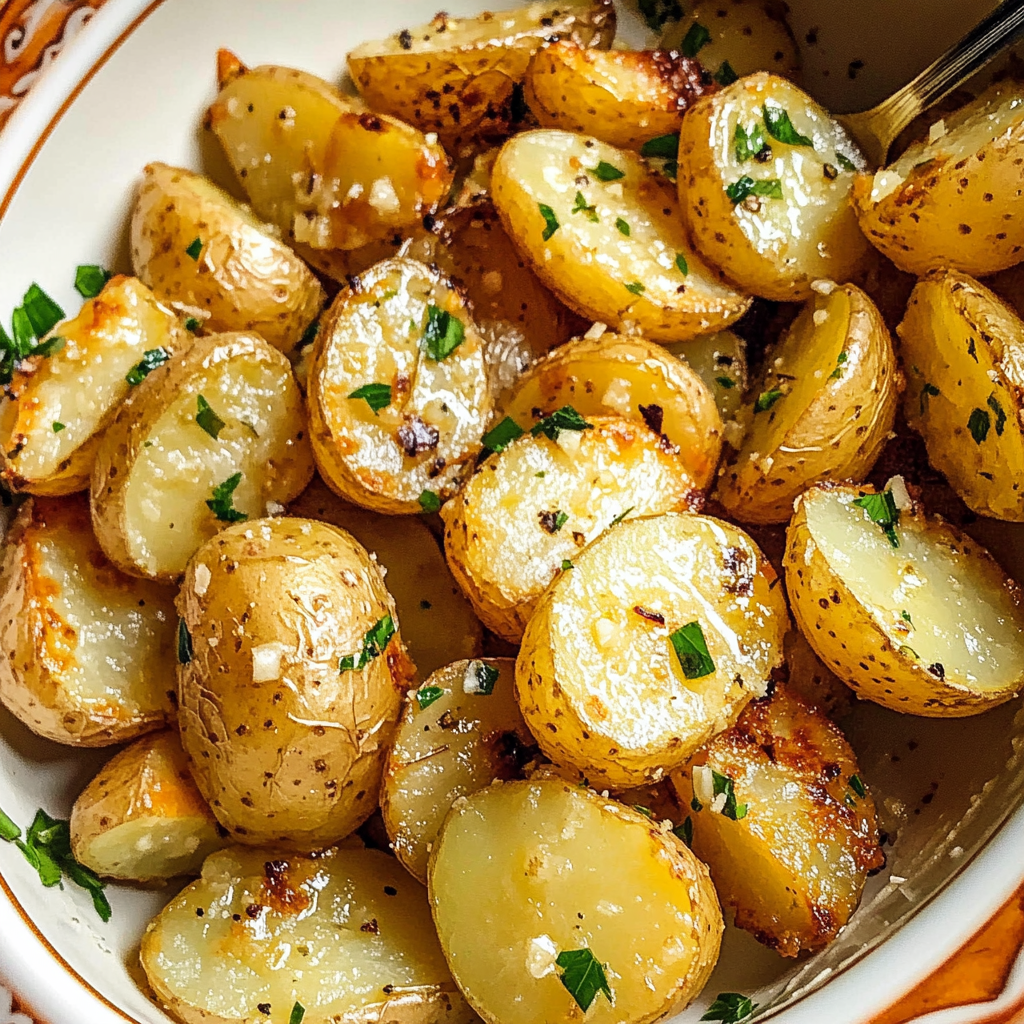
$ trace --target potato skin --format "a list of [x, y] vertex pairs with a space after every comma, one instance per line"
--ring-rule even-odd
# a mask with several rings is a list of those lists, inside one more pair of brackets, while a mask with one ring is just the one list
[[[247, 845], [273, 844], [306, 852], [326, 846], [350, 834], [375, 808], [384, 753], [400, 711], [401, 699], [414, 674], [399, 633], [394, 603], [384, 586], [379, 567], [349, 533], [324, 523], [285, 517], [232, 525], [205, 544], [191, 558], [178, 599], [178, 611], [192, 641], [192, 658], [178, 667], [182, 739], [198, 787], [231, 837]], [[359, 654], [366, 632], [385, 616], [391, 614], [396, 630], [385, 650], [360, 670], [339, 671], [340, 658]]]
[[[164, 301], [201, 320], [206, 332], [253, 331], [284, 352], [292, 351], [319, 313], [326, 297], [318, 280], [295, 253], [271, 234], [248, 210], [203, 176], [155, 162], [146, 166], [131, 221], [131, 249], [133, 266], [140, 279]], [[185, 250], [198, 238], [203, 246], [199, 259], [192, 259]]]
[[56, 742], [80, 747], [101, 747], [120, 743], [165, 725], [175, 715], [176, 689], [173, 674], [173, 591], [157, 584], [127, 577], [109, 563], [91, 533], [87, 502], [80, 496], [59, 499], [31, 498], [22, 505], [6, 536], [0, 584], [0, 645], [0, 702], [34, 732]]

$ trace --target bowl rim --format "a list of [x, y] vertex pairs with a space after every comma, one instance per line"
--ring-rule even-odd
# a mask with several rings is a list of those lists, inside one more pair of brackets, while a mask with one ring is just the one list
[[[823, 1018], [841, 1024], [835, 1009], [843, 1006], [843, 1022], [864, 1024], [894, 1005], [966, 944], [1024, 884], [1024, 806], [1020, 806], [996, 826], [975, 855], [961, 863], [944, 884], [911, 912], [902, 925], [871, 948], [866, 947], [827, 979], [815, 978], [812, 990], [795, 993], [791, 1005], [764, 1015], [790, 1024], [819, 1024]], [[165, 0], [107, 0], [18, 106], [3, 129], [0, 150], [0, 224], [48, 138], [86, 86], [133, 33]], [[94, 1024], [141, 1024], [103, 995], [56, 950], [20, 903], [8, 881], [0, 871], [0, 973], [40, 1024], [66, 1019], [70, 1008]]]

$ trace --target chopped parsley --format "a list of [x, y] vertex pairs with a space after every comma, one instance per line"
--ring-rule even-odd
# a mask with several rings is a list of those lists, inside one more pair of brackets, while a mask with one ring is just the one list
[[212, 496], [206, 503], [217, 519], [223, 522], [238, 522], [248, 519], [247, 514], [233, 508], [233, 495], [242, 478], [242, 472], [237, 472], [213, 489]]
[[720, 65], [718, 69], [714, 72], [713, 77], [716, 83], [724, 87], [732, 84], [738, 80], [738, 75], [728, 60], [724, 60]]
[[532, 427], [531, 432], [534, 436], [543, 435], [554, 441], [562, 431], [583, 431], [594, 427], [584, 419], [577, 410], [570, 405], [566, 405], [538, 422]]
[[670, 635], [669, 639], [675, 652], [685, 677], [689, 679], [703, 678], [715, 672], [715, 665], [709, 653], [703, 631], [699, 622], [695, 621], [683, 626]]
[[578, 950], [567, 950], [560, 953], [556, 960], [556, 965], [563, 969], [559, 979], [584, 1013], [589, 1009], [598, 993], [603, 993], [608, 1000], [612, 1002], [612, 994], [608, 984], [604, 968], [588, 947]]
[[909, 624], [912, 628], [916, 628], [913, 625], [912, 619], [908, 611], [904, 610], [901, 613], [901, 619]]
[[568, 515], [562, 511], [557, 510], [555, 511], [542, 511], [538, 513], [538, 517], [541, 527], [549, 534], [553, 535], [559, 531], [568, 519]]
[[680, 45], [681, 52], [686, 58], [695, 58], [703, 47], [711, 41], [711, 33], [706, 27], [698, 22], [694, 22], [685, 35]]
[[467, 676], [472, 676], [472, 685], [468, 690], [464, 684], [464, 690], [473, 694], [489, 696], [493, 691], [500, 674], [498, 669], [481, 661], [473, 661], [468, 667]]
[[603, 160], [599, 162], [596, 168], [591, 169], [590, 173], [594, 175], [597, 179], [603, 182], [608, 182], [618, 180], [625, 176], [625, 172]]
[[725, 389], [729, 390], [735, 387], [736, 383], [732, 378], [725, 376], [720, 376], [715, 378], [716, 383]]
[[853, 790], [860, 798], [864, 798], [866, 795], [866, 788], [863, 782], [857, 773], [850, 777], [850, 785]]
[[563, 572], [574, 568], [574, 565], [571, 560], [567, 559], [563, 559], [561, 563], [561, 569]]
[[757, 1007], [749, 998], [738, 993], [720, 993], [704, 1015], [699, 1020], [704, 1021], [718, 1021], [724, 1024], [740, 1024], [750, 1018]]
[[21, 829], [6, 813], [0, 810], [0, 839], [9, 842], [13, 842], [21, 837]]
[[484, 447], [495, 453], [500, 453], [514, 441], [523, 435], [524, 431], [510, 417], [506, 417], [491, 430], [483, 436], [482, 443]]
[[289, 1019], [289, 1024], [302, 1024], [305, 1014], [305, 1009], [301, 1003], [295, 1001]]
[[66, 429], [64, 424], [55, 420], [52, 424], [52, 429], [54, 433], [58, 433]]
[[653, 819], [653, 813], [650, 808], [637, 804], [632, 805], [632, 807], [636, 811], [649, 819]]
[[722, 815], [737, 822], [747, 815], [748, 804], [737, 804], [734, 789], [734, 783], [730, 778], [712, 770], [714, 796], [725, 794], [726, 799], [721, 811]]
[[677, 253], [674, 263], [677, 269], [685, 276], [689, 274], [688, 263], [684, 253]]
[[0, 324], [0, 383], [9, 383], [20, 361], [31, 356], [49, 356], [65, 347], [65, 339], [59, 336], [37, 343], [37, 339], [42, 339], [64, 318], [64, 312], [38, 285], [32, 284], [24, 296], [22, 304], [12, 312], [12, 338]]
[[766, 103], [763, 108], [764, 122], [769, 135], [774, 139], [786, 145], [797, 146], [813, 147], [813, 141], [796, 130], [787, 111], [781, 107]]
[[177, 637], [177, 655], [179, 663], [183, 665], [187, 665], [192, 661], [193, 651], [192, 639], [184, 619], [179, 618], [178, 622]]
[[170, 353], [161, 347], [144, 351], [142, 359], [126, 375], [125, 379], [131, 386], [137, 386], [155, 369], [170, 359]]
[[991, 419], [988, 412], [979, 408], [975, 408], [970, 415], [968, 422], [968, 428], [976, 444], [980, 445], [987, 439], [991, 426]]
[[746, 175], [726, 187], [726, 193], [735, 206], [752, 196], [776, 199], [783, 199], [782, 182], [778, 179], [762, 179], [757, 181]]
[[63, 309], [42, 290], [37, 284], [33, 283], [24, 296], [22, 307], [27, 317], [36, 338], [42, 338], [52, 330], [65, 316]]
[[625, 510], [614, 518], [609, 525], [609, 529], [621, 523], [635, 508], [635, 506], [631, 506]]
[[886, 490], [882, 492], [863, 496], [854, 500], [853, 504], [865, 510], [873, 522], [881, 526], [890, 544], [894, 549], [900, 546], [899, 539], [896, 533], [896, 527], [899, 521], [900, 515], [891, 491]]
[[441, 687], [435, 686], [421, 687], [417, 692], [416, 697], [420, 710], [424, 710], [434, 703], [444, 695], [444, 691]]
[[546, 204], [538, 203], [538, 209], [545, 222], [545, 228], [542, 234], [542, 239], [547, 242], [560, 227], [559, 222], [552, 207]]
[[580, 191], [577, 191], [575, 197], [575, 203], [571, 211], [572, 214], [582, 213], [586, 214], [588, 220], [592, 222], [597, 223], [599, 219], [595, 206], [587, 203], [586, 199]]
[[185, 250], [187, 255], [194, 261], [198, 261], [202, 251], [203, 245], [201, 238], [196, 237]]
[[734, 148], [736, 160], [741, 163], [756, 157], [766, 148], [767, 144], [759, 124], [755, 124], [749, 132], [738, 122], [734, 132]]
[[933, 384], [926, 382], [922, 388], [920, 396], [920, 409], [921, 415], [924, 415], [927, 405], [927, 399], [930, 397], [938, 397], [941, 393], [939, 389]]
[[837, 380], [842, 378], [844, 365], [848, 362], [848, 355], [845, 350], [840, 352], [836, 361], [836, 366], [828, 378], [831, 380], [835, 379]]
[[197, 318], [189, 315], [184, 322], [184, 326], [187, 331], [194, 334], [198, 332], [202, 325], [201, 321]]
[[218, 439], [220, 433], [227, 424], [215, 412], [203, 395], [197, 395], [197, 413], [195, 419], [197, 424], [212, 438]]
[[[430, 303], [427, 312], [427, 321], [423, 336], [423, 345], [429, 358], [435, 361], [442, 361], [449, 355], [464, 341], [465, 335], [464, 325], [460, 319]], [[386, 404], [390, 403], [390, 388], [389, 398]]]
[[62, 336], [56, 335], [50, 337], [36, 345], [31, 351], [31, 355], [48, 357], [60, 352], [66, 347], [66, 339]]
[[784, 395], [780, 389], [774, 388], [759, 394], [755, 402], [754, 412], [759, 413], [770, 410]]
[[663, 28], [667, 21], [679, 21], [683, 16], [683, 9], [679, 0], [638, 0], [638, 9], [651, 31], [658, 31]]
[[645, 291], [645, 287], [640, 281], [635, 281], [625, 285], [626, 290], [637, 296], [642, 295]]
[[355, 670], [359, 671], [383, 653], [395, 633], [394, 623], [391, 615], [387, 614], [378, 620], [364, 635], [360, 652], [356, 655], [346, 656], [339, 660], [339, 672]]
[[379, 410], [388, 406], [392, 400], [392, 390], [390, 385], [381, 383], [371, 383], [359, 387], [348, 395], [349, 399], [364, 400], [376, 416], [379, 414]]
[[691, 816], [687, 816], [683, 822], [672, 830], [673, 834], [683, 842], [688, 848], [692, 848], [693, 832], [693, 824]]
[[677, 157], [679, 148], [679, 133], [663, 135], [650, 140], [642, 145], [640, 152], [642, 157], [649, 158], [673, 159]]
[[424, 513], [435, 513], [439, 511], [442, 503], [439, 496], [436, 492], [429, 490], [423, 490], [418, 499], [419, 505]]
[[111, 278], [111, 273], [98, 265], [79, 265], [76, 271], [74, 286], [81, 296], [86, 299], [94, 298], [99, 295], [105, 285]]
[[851, 159], [843, 153], [839, 151], [836, 151], [836, 159], [842, 169], [848, 172], [856, 172], [857, 168]]
[[629, 237], [631, 233], [630, 225], [622, 218], [620, 217], [616, 219], [616, 227], [620, 233], [627, 237]]
[[1002, 436], [1004, 430], [1007, 417], [996, 397], [992, 394], [987, 401], [987, 404], [993, 412], [995, 416], [995, 428], [997, 436]]
[[555, 516], [554, 525], [554, 531], [557, 532], [564, 526], [568, 519], [568, 514], [562, 511], [558, 511]]

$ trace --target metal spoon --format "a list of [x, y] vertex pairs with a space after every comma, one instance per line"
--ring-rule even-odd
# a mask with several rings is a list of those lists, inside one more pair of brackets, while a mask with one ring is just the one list
[[876, 107], [862, 113], [838, 116], [838, 120], [855, 138], [867, 158], [878, 167], [885, 166], [889, 149], [899, 134], [917, 116], [933, 106], [960, 86], [979, 70], [1019, 39], [1024, 38], [1024, 0], [1005, 0], [997, 8], [910, 82]]

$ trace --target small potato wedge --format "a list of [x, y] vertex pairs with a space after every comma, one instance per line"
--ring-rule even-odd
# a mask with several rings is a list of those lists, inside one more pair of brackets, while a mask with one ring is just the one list
[[524, 435], [486, 462], [441, 512], [445, 525], [445, 552], [450, 569], [486, 626], [510, 642], [518, 643], [547, 586], [569, 570], [581, 549], [623, 518], [689, 510], [702, 502], [696, 480], [661, 438], [641, 422], [615, 417], [590, 417], [585, 428]]
[[365, 42], [347, 54], [350, 73], [364, 99], [373, 108], [400, 118], [422, 130], [463, 139], [500, 134], [511, 120], [515, 86], [523, 81], [531, 57], [542, 45], [564, 38], [585, 46], [607, 49], [615, 35], [616, 17], [612, 0], [540, 0], [521, 7], [495, 13], [485, 12], [476, 17], [457, 18], [441, 12], [428, 24], [401, 31], [384, 40]]
[[876, 493], [872, 487], [814, 487], [799, 499], [787, 534], [786, 579], [791, 606], [798, 625], [822, 661], [861, 696], [896, 711], [930, 717], [964, 717], [980, 713], [1016, 697], [1024, 687], [1024, 595], [983, 547], [913, 503], [897, 477], [886, 492]]
[[537, 746], [518, 709], [514, 691], [514, 659], [461, 660], [435, 671], [418, 690], [408, 693], [401, 719], [385, 765], [381, 796], [382, 815], [395, 855], [414, 877], [426, 883], [428, 857], [446, 815], [456, 799], [478, 791], [497, 779], [506, 781], [521, 778], [526, 767], [537, 760]]
[[249, 1024], [256, 1021], [287, 1021], [299, 1004], [305, 1024], [340, 1021], [362, 1024], [401, 1020], [421, 1024], [468, 1024], [473, 1018], [452, 980], [432, 928], [426, 894], [391, 857], [371, 849], [334, 849], [313, 857], [285, 856], [274, 849], [251, 851], [234, 848], [213, 854], [204, 864], [202, 878], [185, 889], [151, 922], [142, 940], [141, 963], [158, 1002], [184, 1024]]
[[954, 270], [934, 272], [916, 285], [898, 334], [910, 382], [903, 407], [909, 425], [925, 439], [929, 460], [973, 511], [999, 519], [1024, 522], [1024, 324], [1014, 311], [985, 286], [962, 273]]
[[682, 113], [710, 88], [702, 63], [673, 51], [633, 51], [588, 49], [566, 39], [540, 49], [531, 60], [524, 82], [524, 94], [529, 109], [543, 128], [558, 129], [590, 135], [616, 147], [638, 150], [653, 138], [679, 133]]
[[185, 354], [158, 367], [133, 390], [104, 435], [92, 474], [91, 497], [93, 527], [106, 555], [128, 574], [170, 580], [180, 575], [193, 552], [227, 523], [262, 515], [268, 503], [285, 504], [300, 493], [312, 477], [313, 464], [301, 395], [286, 357], [255, 334], [234, 333], [200, 338]]
[[177, 731], [167, 731], [140, 738], [108, 762], [75, 801], [70, 818], [71, 846], [76, 860], [102, 877], [148, 884], [183, 876], [198, 876], [207, 856], [227, 844], [226, 836], [194, 784]]
[[815, 280], [848, 281], [867, 257], [868, 247], [848, 200], [857, 172], [867, 166], [855, 145], [841, 127], [804, 92], [784, 78], [764, 73], [749, 76], [698, 102], [683, 120], [680, 139], [678, 181], [684, 219], [698, 250], [741, 287], [763, 298], [779, 301], [797, 301], [810, 298]]
[[259, 333], [276, 348], [290, 353], [319, 314], [325, 300], [322, 286], [306, 265], [246, 208], [203, 176], [156, 162], [147, 166], [133, 211], [131, 227], [132, 264], [139, 277], [167, 305], [200, 319], [206, 332], [249, 331]]
[[745, 341], [732, 331], [722, 331], [686, 342], [665, 345], [668, 351], [688, 364], [703, 381], [714, 397], [723, 422], [735, 421], [739, 413], [748, 383], [748, 373]]
[[858, 481], [866, 478], [890, 436], [904, 383], [888, 329], [873, 302], [855, 286], [829, 286], [807, 304], [766, 361], [766, 373], [757, 385], [750, 425], [743, 442], [723, 466], [716, 495], [732, 519], [759, 524], [788, 522], [793, 512], [793, 502], [809, 485], [823, 481]]
[[93, 536], [84, 495], [60, 499], [34, 498], [23, 503], [5, 538], [0, 590], [0, 644], [0, 702], [38, 735], [72, 746], [99, 747], [122, 743], [172, 721], [177, 701], [173, 656], [174, 636], [173, 590], [156, 584], [127, 577], [109, 563]]
[[[572, 310], [621, 330], [628, 321], [653, 341], [681, 341], [718, 330], [742, 316], [750, 304], [749, 298], [729, 285], [694, 253], [681, 222], [678, 203], [670, 183], [653, 172], [635, 153], [615, 148], [588, 137], [561, 131], [543, 130], [520, 133], [503, 146], [492, 175], [493, 201], [509, 234], [540, 277]], [[602, 181], [610, 175], [603, 165], [622, 173], [620, 178]]]
[[324, 521], [348, 531], [376, 558], [385, 573], [386, 584], [395, 601], [402, 628], [402, 636], [421, 681], [455, 659], [476, 658], [482, 651], [482, 626], [449, 571], [437, 539], [425, 524], [406, 518], [383, 517], [348, 504], [334, 494], [318, 477], [300, 497], [289, 505], [288, 515]]
[[911, 145], [893, 164], [873, 175], [860, 175], [853, 189], [853, 201], [864, 235], [898, 267], [917, 276], [936, 269], [954, 269], [976, 276], [994, 273], [1024, 260], [1024, 192], [1019, 168], [1024, 157], [1024, 85], [1010, 79], [998, 84], [954, 114], [937, 122], [926, 140]]
[[411, 259], [397, 259], [378, 264], [340, 294], [320, 326], [309, 375], [308, 393], [313, 449], [322, 477], [339, 495], [364, 507], [386, 513], [422, 512], [421, 496], [430, 491], [441, 503], [451, 496], [471, 470], [493, 407], [482, 341], [459, 293], [436, 271]]
[[503, 403], [503, 412], [525, 430], [567, 404], [584, 416], [614, 415], [641, 420], [678, 449], [678, 456], [699, 489], [711, 483], [721, 452], [722, 425], [711, 392], [696, 373], [657, 344], [604, 332], [599, 338], [579, 338], [561, 346], [535, 364], [517, 383]]
[[113, 277], [97, 297], [86, 302], [77, 316], [55, 327], [50, 337], [65, 339], [49, 356], [33, 356], [19, 362], [0, 408], [0, 453], [3, 483], [12, 490], [58, 496], [87, 489], [103, 430], [132, 388], [125, 377], [152, 352], [163, 357], [189, 346], [191, 339], [171, 311], [160, 304], [150, 290], [133, 277]]
[[[582, 1006], [593, 1024], [638, 1024], [659, 1020], [683, 1009], [702, 990], [717, 960], [723, 926], [717, 898], [705, 868], [679, 839], [641, 814], [579, 785], [554, 778], [494, 785], [459, 801], [445, 821], [429, 866], [429, 894], [434, 921], [450, 967], [469, 1004], [489, 1024], [568, 1024], [582, 1019]], [[599, 975], [595, 990], [574, 988], [580, 972]]]
[[675, 779], [683, 803], [692, 809], [689, 829], [694, 853], [707, 865], [723, 905], [735, 911], [735, 923], [786, 958], [826, 946], [847, 923], [858, 904], [869, 873], [885, 866], [872, 797], [862, 780], [854, 752], [833, 722], [781, 689], [770, 699], [749, 703], [734, 728], [713, 738]]
[[376, 808], [382, 764], [406, 689], [415, 674], [402, 642], [394, 602], [384, 585], [382, 571], [349, 533], [324, 523], [288, 517], [232, 525], [201, 547], [190, 561], [178, 599], [178, 672], [181, 734], [197, 786], [220, 822], [241, 844], [272, 844], [308, 852], [338, 842], [360, 825]]
[[785, 662], [778, 671], [779, 687], [809, 706], [834, 721], [839, 721], [851, 711], [855, 702], [853, 691], [842, 682], [818, 657], [802, 632], [797, 628], [792, 628], [787, 634], [784, 642]]
[[573, 570], [562, 573], [545, 594], [528, 625], [517, 662], [516, 687], [523, 715], [544, 753], [557, 763], [571, 765], [596, 785], [623, 790], [659, 780], [679, 768], [709, 738], [733, 724], [748, 701], [767, 692], [772, 670], [781, 663], [788, 616], [776, 573], [750, 538], [737, 528], [707, 516], [671, 514], [623, 522], [576, 557]]

